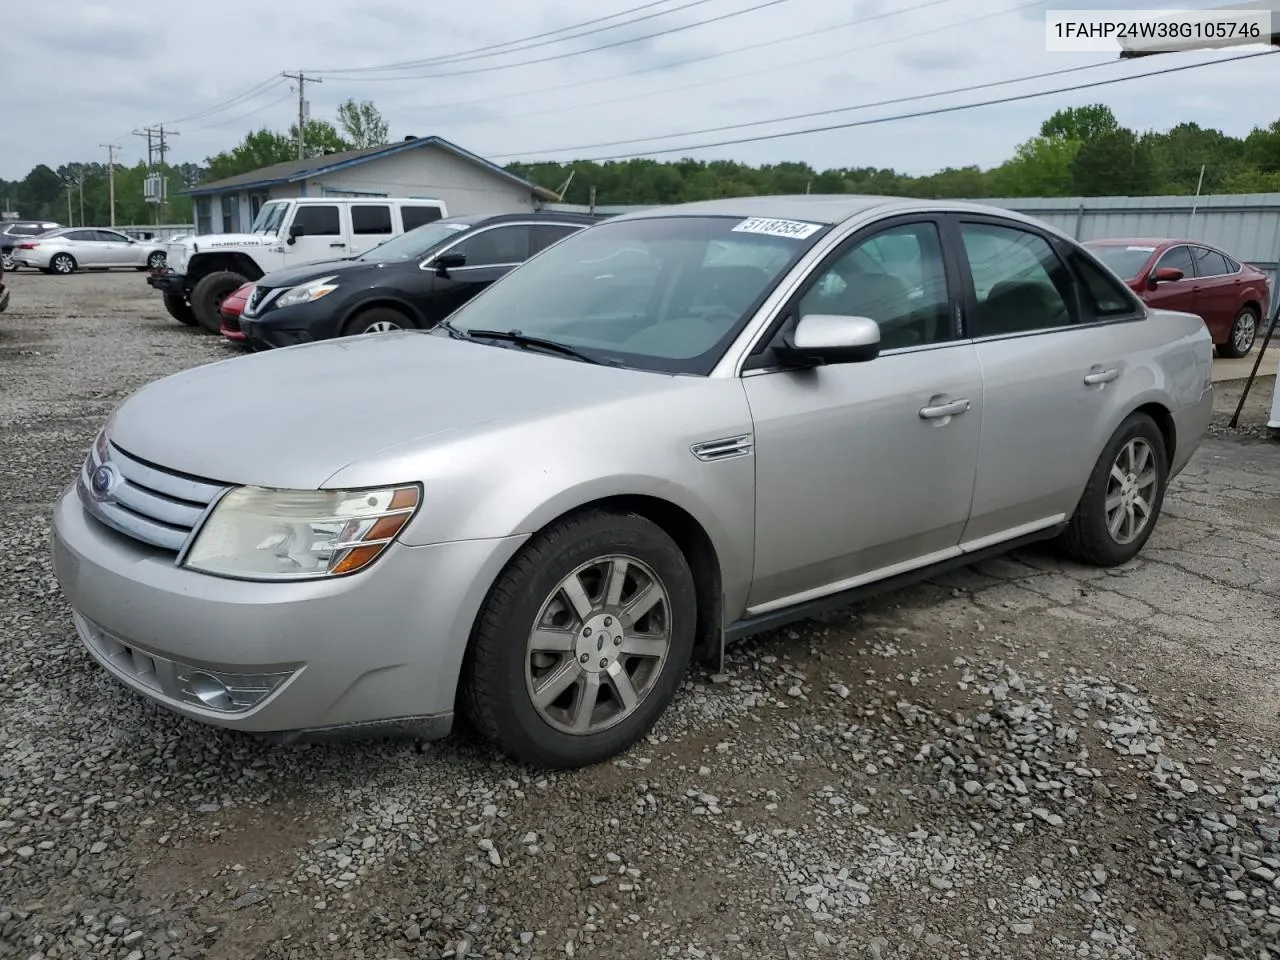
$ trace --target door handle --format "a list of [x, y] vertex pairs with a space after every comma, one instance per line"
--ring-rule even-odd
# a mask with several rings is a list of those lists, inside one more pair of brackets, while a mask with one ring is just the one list
[[1083, 381], [1086, 385], [1092, 385], [1101, 384], [1113, 381], [1117, 379], [1119, 375], [1119, 370], [1114, 368], [1096, 370], [1092, 371], [1084, 376]]
[[921, 408], [918, 415], [923, 419], [939, 419], [963, 414], [970, 409], [971, 404], [968, 399], [959, 399], [951, 402]]
[[345, 247], [347, 244], [340, 242], [336, 242], [328, 244], [332, 248], [338, 248]]

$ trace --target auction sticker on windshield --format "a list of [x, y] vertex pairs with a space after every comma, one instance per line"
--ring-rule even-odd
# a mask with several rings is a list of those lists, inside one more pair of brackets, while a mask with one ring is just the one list
[[732, 228], [733, 232], [741, 232], [799, 239], [807, 238], [822, 228], [820, 224], [797, 221], [755, 217], [744, 220]]

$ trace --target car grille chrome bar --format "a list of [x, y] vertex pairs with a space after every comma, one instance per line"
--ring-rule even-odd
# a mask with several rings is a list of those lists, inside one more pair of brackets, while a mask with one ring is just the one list
[[116, 531], [148, 545], [180, 553], [210, 507], [229, 488], [224, 485], [189, 477], [149, 465], [128, 454], [113, 443], [95, 444], [84, 464], [77, 485], [78, 496], [89, 514]]

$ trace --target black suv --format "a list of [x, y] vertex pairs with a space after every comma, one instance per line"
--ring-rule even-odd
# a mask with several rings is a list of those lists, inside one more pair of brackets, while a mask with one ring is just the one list
[[429, 329], [497, 279], [553, 243], [598, 221], [599, 217], [555, 212], [447, 218], [426, 224], [391, 239], [354, 258], [313, 263], [274, 272], [259, 279], [238, 321], [223, 318], [231, 330], [237, 322], [249, 345], [256, 348], [286, 346], [343, 336], [408, 328]]
[[13, 272], [17, 270], [17, 265], [12, 259], [12, 251], [15, 245], [37, 235], [61, 227], [57, 222], [37, 220], [1, 220], [0, 225], [0, 262], [5, 272]]

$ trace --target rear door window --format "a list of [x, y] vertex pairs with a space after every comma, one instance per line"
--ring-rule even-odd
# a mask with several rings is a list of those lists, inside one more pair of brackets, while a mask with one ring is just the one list
[[351, 207], [352, 228], [355, 235], [391, 235], [392, 229], [391, 208], [386, 205], [374, 205], [356, 204]]
[[404, 231], [406, 232], [420, 226], [442, 219], [442, 212], [439, 206], [422, 204], [406, 204], [401, 206], [401, 217]]

